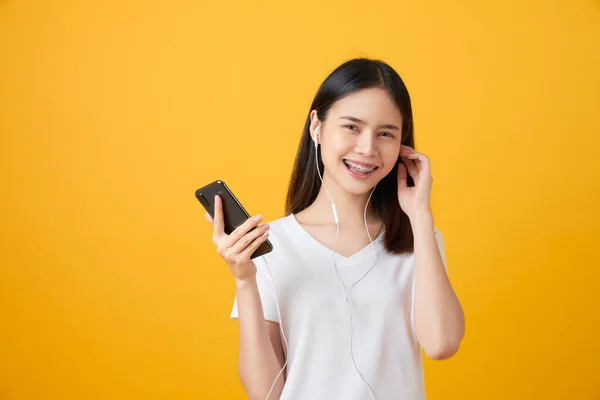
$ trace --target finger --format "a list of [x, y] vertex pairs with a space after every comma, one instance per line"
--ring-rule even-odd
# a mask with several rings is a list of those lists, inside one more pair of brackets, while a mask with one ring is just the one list
[[425, 154], [418, 152], [412, 148], [404, 145], [401, 148], [400, 155], [404, 157], [407, 157], [412, 160], [416, 160], [423, 163], [427, 163], [428, 162], [428, 158]]
[[401, 162], [398, 166], [398, 188], [401, 189], [405, 188], [408, 186], [407, 181], [407, 171], [406, 166], [402, 163]]
[[232, 247], [247, 233], [254, 227], [256, 227], [262, 219], [262, 215], [257, 215], [248, 219], [234, 230], [230, 235], [226, 243], [227, 247]]
[[231, 250], [234, 254], [241, 253], [257, 238], [266, 232], [268, 232], [270, 228], [269, 224], [265, 224], [249, 232], [245, 235], [232, 246]]
[[430, 168], [430, 163], [429, 159], [426, 155], [417, 152], [414, 156], [413, 156], [416, 161], [415, 163], [418, 169], [419, 177], [424, 176], [429, 176], [431, 175]]
[[409, 150], [401, 151], [401, 156], [406, 157], [412, 160], [416, 160], [424, 164], [429, 162], [429, 160], [427, 156], [422, 153], [420, 153], [411, 149], [412, 148], [406, 148]]
[[240, 254], [243, 259], [247, 258], [249, 259], [254, 252], [262, 243], [266, 241], [269, 235], [269, 231], [267, 231], [258, 237]]
[[205, 217], [207, 220], [211, 225], [212, 226], [214, 225], [214, 221], [213, 219], [207, 211], [205, 214]]
[[406, 168], [412, 179], [416, 182], [416, 180], [418, 176], [418, 170], [417, 168], [412, 161], [412, 160], [405, 156], [401, 156], [401, 158]]
[[224, 235], [224, 222], [222, 206], [222, 201], [219, 195], [215, 195], [214, 208], [214, 222], [213, 226], [214, 230], [214, 236], [218, 239]]
[[406, 153], [406, 154], [415, 152], [417, 151], [413, 148], [409, 146], [403, 145], [401, 145], [401, 153]]

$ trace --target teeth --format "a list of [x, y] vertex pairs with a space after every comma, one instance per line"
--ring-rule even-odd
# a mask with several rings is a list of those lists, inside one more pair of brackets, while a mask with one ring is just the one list
[[352, 162], [347, 160], [343, 161], [349, 166], [361, 172], [368, 173], [372, 172], [376, 169], [374, 168], [367, 168]]

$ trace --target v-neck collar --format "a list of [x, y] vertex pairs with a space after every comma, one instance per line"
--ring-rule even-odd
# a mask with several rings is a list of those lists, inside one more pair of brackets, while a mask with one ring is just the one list
[[[299, 233], [301, 235], [316, 248], [320, 251], [330, 256], [334, 253], [336, 260], [346, 263], [352, 263], [373, 257], [373, 250], [370, 243], [351, 255], [347, 257], [337, 252], [335, 252], [330, 248], [326, 246], [313, 237], [298, 221], [293, 213], [287, 215], [287, 219], [290, 223]], [[375, 252], [378, 253], [384, 233], [383, 231], [373, 242]]]

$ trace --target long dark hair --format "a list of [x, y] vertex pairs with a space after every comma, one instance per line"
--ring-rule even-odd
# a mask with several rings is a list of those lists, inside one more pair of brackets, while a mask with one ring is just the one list
[[[356, 91], [369, 88], [382, 88], [387, 90], [397, 105], [403, 118], [401, 143], [414, 148], [414, 137], [412, 107], [408, 91], [403, 81], [397, 72], [385, 62], [366, 58], [357, 58], [345, 62], [331, 72], [319, 88], [310, 107], [298, 149], [288, 189], [286, 201], [286, 215], [295, 214], [307, 208], [317, 197], [321, 184], [315, 162], [314, 147], [310, 134], [310, 111], [317, 110], [319, 121], [324, 121], [327, 117], [330, 109], [335, 102]], [[397, 199], [397, 176], [398, 162], [391, 171], [379, 182], [371, 198], [375, 212], [381, 217], [385, 227], [383, 241], [387, 252], [399, 254], [414, 250], [412, 228], [408, 217], [402, 210]], [[324, 170], [320, 150], [318, 150], [319, 169]], [[408, 186], [414, 186], [412, 179], [408, 176]]]

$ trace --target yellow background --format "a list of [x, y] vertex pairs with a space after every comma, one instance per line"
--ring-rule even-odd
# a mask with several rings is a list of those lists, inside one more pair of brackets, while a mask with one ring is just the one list
[[193, 191], [216, 178], [225, 180], [252, 214], [263, 213], [268, 221], [282, 216], [286, 188], [301, 130], [318, 85], [334, 67], [350, 57], [365, 56], [385, 59], [402, 74], [413, 97], [418, 148], [432, 158], [436, 225], [444, 233], [450, 275], [465, 309], [468, 330], [460, 353], [448, 362], [425, 361], [429, 399], [600, 399], [600, 276], [598, 259], [600, 188], [600, 3], [596, 1], [367, 1], [246, 2], [150, 1], [20, 1], [0, 0], [0, 117], [2, 177], [0, 259], [0, 399], [244, 399], [236, 372], [237, 324], [229, 319], [234, 292], [231, 275], [214, 250], [203, 210]]

